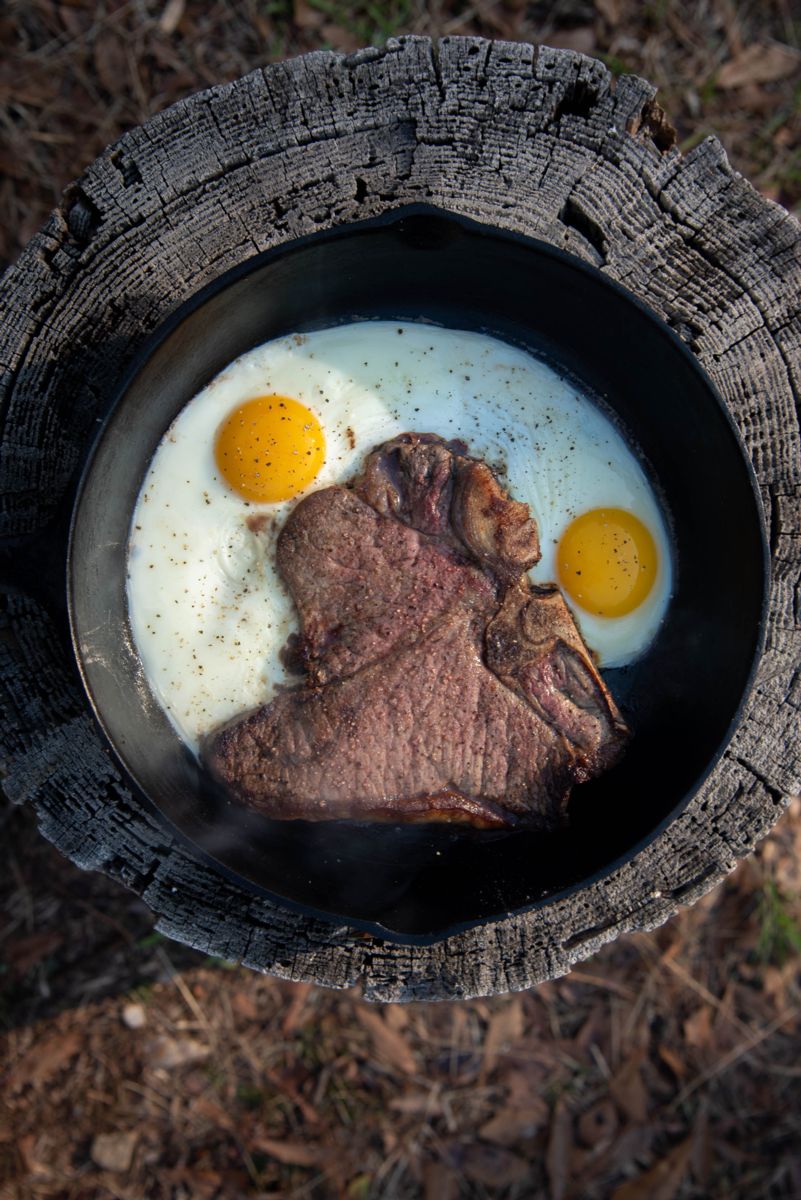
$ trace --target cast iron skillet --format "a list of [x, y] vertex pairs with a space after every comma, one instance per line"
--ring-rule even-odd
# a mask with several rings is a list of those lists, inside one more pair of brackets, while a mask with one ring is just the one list
[[[676, 816], [714, 765], [734, 730], [762, 643], [768, 560], [754, 477], [727, 411], [689, 351], [659, 318], [595, 269], [548, 245], [419, 205], [378, 218], [313, 235], [256, 257], [215, 281], [178, 310], [149, 342], [116, 400], [87, 465], [74, 511], [68, 560], [68, 590], [75, 654], [95, 715], [128, 776], [144, 799], [204, 856], [245, 885], [304, 909], [409, 940], [425, 940], [536, 905], [596, 879], [632, 855]], [[490, 333], [542, 355], [575, 377], [613, 410], [661, 495], [674, 538], [675, 593], [662, 629], [647, 656], [630, 668], [606, 672], [606, 681], [636, 733], [625, 758], [612, 772], [574, 790], [569, 831], [556, 835], [458, 831], [442, 826], [281, 822], [254, 815], [226, 799], [184, 748], [146, 686], [128, 628], [125, 593], [126, 545], [131, 514], [145, 470], [163, 434], [180, 409], [229, 361], [268, 338], [363, 318], [422, 320]]]

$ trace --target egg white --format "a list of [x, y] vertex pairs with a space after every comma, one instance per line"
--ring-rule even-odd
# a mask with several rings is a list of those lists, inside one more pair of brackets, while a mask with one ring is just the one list
[[[275, 567], [275, 541], [285, 517], [298, 498], [278, 504], [250, 504], [234, 493], [220, 476], [214, 458], [214, 439], [221, 421], [239, 404], [258, 395], [277, 392], [299, 400], [318, 415], [326, 440], [326, 462], [308, 491], [353, 478], [372, 447], [409, 429], [465, 439], [472, 454], [486, 458], [515, 499], [527, 502], [539, 525], [543, 557], [530, 576], [539, 583], [556, 579], [555, 550], [563, 529], [579, 513], [605, 505], [635, 512], [654, 535], [660, 561], [656, 581], [646, 601], [634, 613], [615, 619], [597, 618], [572, 605], [583, 637], [605, 667], [631, 663], [650, 644], [667, 607], [671, 583], [670, 546], [662, 513], [640, 465], [614, 426], [576, 386], [530, 354], [483, 334], [377, 320], [281, 338], [256, 348], [232, 363], [184, 408], [165, 435], [149, 467], [133, 514], [128, 557], [128, 603], [132, 632], [149, 684], [183, 738], [195, 749], [201, 736], [239, 713], [269, 700], [280, 685], [292, 682], [278, 655], [297, 622], [293, 606]], [[264, 528], [248, 527], [259, 517]]]

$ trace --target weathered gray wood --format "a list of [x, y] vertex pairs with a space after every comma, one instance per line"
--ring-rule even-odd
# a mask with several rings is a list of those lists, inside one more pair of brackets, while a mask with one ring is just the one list
[[34, 805], [43, 833], [80, 865], [104, 870], [140, 892], [159, 915], [159, 928], [182, 941], [285, 977], [344, 987], [360, 982], [369, 999], [453, 998], [523, 988], [561, 973], [624, 930], [653, 927], [709, 889], [772, 827], [788, 795], [799, 789], [801, 461], [798, 403], [801, 386], [801, 228], [785, 211], [760, 196], [729, 167], [720, 144], [711, 137], [682, 158], [646, 82], [630, 76], [614, 82], [603, 64], [572, 52], [474, 39], [407, 39], [348, 56], [318, 53], [263, 70], [180, 103], [120, 139], [74, 185], [2, 284], [0, 538], [35, 531], [59, 511], [68, 481], [95, 426], [95, 415], [145, 337], [175, 305], [234, 263], [300, 234], [421, 200], [546, 239], [599, 266], [646, 301], [690, 344], [729, 404], [754, 461], [770, 524], [773, 564], [768, 645], [745, 720], [720, 764], [683, 815], [632, 862], [573, 898], [422, 948], [399, 946], [274, 906], [213, 876], [140, 809], [106, 757], [43, 609], [25, 596], [0, 596], [0, 764], [8, 796]]

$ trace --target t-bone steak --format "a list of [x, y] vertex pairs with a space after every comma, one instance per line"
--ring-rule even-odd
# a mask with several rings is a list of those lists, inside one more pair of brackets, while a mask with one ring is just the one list
[[556, 587], [532, 585], [525, 572], [539, 559], [538, 531], [526, 505], [510, 500], [485, 462], [469, 457], [465, 443], [409, 432], [372, 451], [354, 486], [332, 486], [311, 494], [295, 506], [278, 539], [278, 566], [297, 607], [301, 632], [285, 653], [306, 678], [259, 710], [237, 719], [207, 740], [206, 759], [214, 774], [246, 805], [278, 818], [461, 822], [482, 828], [528, 825], [551, 831], [563, 822], [572, 785], [603, 772], [619, 758], [629, 734]]

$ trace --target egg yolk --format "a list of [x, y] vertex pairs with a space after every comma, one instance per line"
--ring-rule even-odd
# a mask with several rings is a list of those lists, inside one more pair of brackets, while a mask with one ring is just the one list
[[317, 476], [325, 460], [325, 440], [318, 418], [299, 401], [272, 393], [249, 400], [232, 412], [218, 429], [215, 446], [215, 457], [218, 468], [228, 485], [246, 500], [269, 503], [291, 499], [303, 491]]
[[575, 518], [562, 534], [557, 550], [557, 570], [561, 587], [575, 603], [588, 612], [603, 617], [620, 617], [633, 611], [641, 605], [648, 595], [655, 581], [658, 563], [657, 551], [652, 534], [636, 515], [618, 508], [603, 508], [589, 511]]

